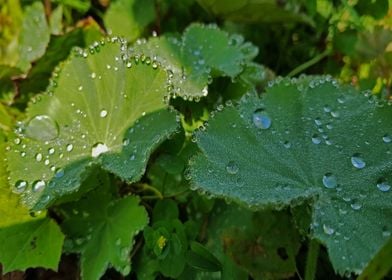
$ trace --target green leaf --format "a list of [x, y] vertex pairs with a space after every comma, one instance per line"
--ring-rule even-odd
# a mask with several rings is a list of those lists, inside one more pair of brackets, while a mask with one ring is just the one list
[[361, 274], [358, 279], [359, 280], [366, 280], [370, 279], [375, 280], [386, 279], [384, 278], [392, 268], [391, 258], [392, 260], [392, 240], [390, 237], [390, 239], [386, 244], [377, 254], [368, 265]]
[[33, 218], [29, 213], [28, 209], [19, 203], [19, 197], [11, 191], [6, 180], [7, 176], [4, 158], [4, 150], [3, 139], [0, 139], [0, 215], [0, 262], [3, 266], [3, 273], [15, 270], [24, 270], [31, 267], [42, 267], [56, 270], [60, 259], [64, 236], [55, 222], [43, 215]]
[[138, 41], [134, 46], [135, 52], [141, 52], [150, 59], [155, 59], [165, 65], [170, 73], [170, 79], [168, 87], [168, 91], [175, 96], [179, 95], [186, 99], [199, 98], [208, 94], [208, 86], [212, 81], [213, 77], [224, 76], [234, 78], [240, 74], [243, 70], [245, 62], [249, 61], [255, 57], [258, 51], [256, 47], [249, 43], [244, 43], [244, 38], [236, 34], [231, 35], [218, 29], [216, 25], [209, 25], [193, 24], [185, 30], [181, 40], [173, 36], [151, 38], [146, 43], [142, 40]]
[[294, 206], [304, 202], [314, 201], [311, 227], [312, 235], [326, 245], [334, 268], [340, 273], [348, 271], [360, 272], [387, 240], [384, 233], [392, 229], [390, 217], [392, 206], [392, 184], [390, 152], [392, 124], [389, 120], [392, 116], [391, 108], [368, 94], [360, 94], [350, 87], [341, 87], [328, 76], [309, 80], [279, 80], [260, 98], [250, 95], [245, 97], [237, 107], [228, 107], [216, 115], [210, 122], [207, 132], [197, 133], [197, 141], [203, 153], [191, 161], [191, 176], [194, 187], [210, 194], [236, 201], [256, 209], [271, 207], [278, 209], [288, 206]]
[[60, 197], [77, 191], [82, 181], [96, 165], [114, 173], [122, 179], [131, 182], [138, 181], [144, 172], [149, 155], [157, 146], [177, 129], [176, 113], [167, 110], [168, 106], [165, 102], [166, 88], [166, 72], [155, 64], [141, 63], [132, 66], [127, 54], [120, 50], [125, 42], [119, 43], [117, 38], [111, 38], [94, 45], [95, 54], [90, 54], [85, 50], [80, 50], [64, 63], [60, 73], [56, 72], [51, 86], [45, 94], [37, 96], [28, 107], [26, 121], [20, 124], [17, 135], [13, 137], [12, 146], [8, 155], [11, 186], [15, 186], [16, 182], [23, 180], [28, 186], [22, 193], [25, 203], [40, 210]]
[[119, 0], [112, 2], [109, 8], [104, 17], [104, 21], [106, 26], [108, 30], [114, 34], [118, 35], [123, 36], [129, 40], [133, 41], [139, 37], [147, 26], [149, 24], [154, 20], [155, 16], [155, 4], [153, 0]]
[[[110, 265], [125, 276], [130, 273], [130, 254], [133, 244], [133, 238], [148, 224], [148, 218], [146, 210], [141, 206], [139, 206], [140, 199], [135, 196], [131, 196], [115, 200], [109, 191], [110, 180], [105, 175], [100, 175], [100, 184], [97, 189], [92, 191], [80, 200], [61, 206], [59, 211], [66, 217], [61, 226], [64, 231], [74, 244], [73, 251], [81, 253], [81, 274], [83, 279], [99, 279]], [[97, 254], [97, 248], [99, 248], [99, 254]]]
[[247, 271], [256, 279], [277, 279], [286, 278], [296, 272], [296, 258], [300, 245], [300, 236], [293, 223], [289, 211], [274, 211], [270, 210], [255, 212], [233, 205], [227, 205], [223, 203], [217, 203], [210, 217], [208, 227], [208, 241], [206, 245], [222, 262], [222, 275], [227, 276], [234, 273], [240, 275], [241, 271], [239, 267]]
[[46, 218], [35, 218], [37, 219], [3, 228], [0, 228], [0, 261], [3, 265], [3, 273], [16, 270], [24, 270], [28, 268], [39, 267], [56, 270], [61, 256], [62, 248], [64, 237], [58, 225], [53, 220]]
[[25, 71], [30, 67], [30, 62], [34, 61], [43, 55], [49, 42], [50, 38], [50, 32], [48, 24], [46, 20], [43, 3], [39, 2], [34, 2], [31, 6], [27, 7], [24, 15], [21, 30], [19, 41], [19, 47], [20, 57], [19, 61], [18, 66]]
[[220, 261], [204, 246], [201, 244], [197, 242], [193, 241], [190, 245], [191, 250], [188, 252], [187, 256], [187, 260], [188, 264], [197, 269], [202, 270], [215, 272], [213, 271], [219, 271], [222, 269]]
[[302, 1], [288, 1], [287, 5], [285, 5], [286, 2], [271, 0], [256, 0], [252, 1], [242, 0], [231, 0], [227, 1], [221, 0], [198, 0], [198, 1], [202, 7], [219, 18], [223, 18], [230, 21], [249, 23], [253, 23], [258, 22], [262, 23], [281, 22], [293, 22], [298, 21], [311, 24], [312, 20], [307, 16], [298, 12], [301, 7], [297, 4]]
[[359, 0], [355, 6], [355, 10], [357, 10], [360, 15], [369, 15], [375, 18], [376, 19], [380, 19], [384, 17], [388, 12], [389, 8], [389, 4], [388, 0], [376, 0], [372, 1], [366, 0]]

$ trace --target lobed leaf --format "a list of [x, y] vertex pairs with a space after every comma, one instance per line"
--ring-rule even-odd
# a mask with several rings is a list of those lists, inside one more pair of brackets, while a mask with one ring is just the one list
[[251, 95], [244, 97], [237, 107], [227, 107], [210, 121], [208, 131], [197, 133], [197, 142], [203, 153], [193, 159], [190, 164], [190, 174], [192, 183], [196, 189], [245, 204], [255, 209], [270, 208], [278, 209], [313, 201], [313, 209], [311, 229], [312, 235], [327, 246], [333, 266], [338, 273], [351, 272], [360, 272], [385, 243], [392, 229], [391, 171], [392, 163], [390, 159], [392, 138], [391, 108], [367, 94], [361, 95], [350, 87], [340, 87], [328, 77], [318, 79], [294, 81], [284, 80], [269, 88], [262, 98]]
[[[134, 241], [134, 236], [148, 224], [148, 216], [145, 208], [139, 205], [140, 199], [135, 196], [131, 196], [115, 200], [109, 191], [109, 181], [106, 174], [102, 174], [97, 177], [102, 178], [99, 182], [99, 189], [95, 190], [77, 202], [68, 203], [60, 207], [60, 211], [65, 215], [65, 219], [61, 226], [73, 244], [73, 251], [81, 254], [81, 275], [83, 279], [99, 279], [111, 265], [124, 276], [130, 273], [130, 254]], [[96, 253], [99, 248], [99, 254]]]
[[26, 121], [22, 122], [17, 129], [17, 135], [14, 135], [8, 156], [10, 173], [10, 183], [23, 197], [25, 203], [30, 207], [41, 209], [63, 196], [76, 192], [84, 179], [95, 166], [99, 166], [114, 173], [124, 180], [131, 182], [137, 181], [144, 172], [148, 157], [154, 148], [177, 129], [176, 114], [168, 111], [168, 106], [164, 99], [166, 92], [166, 72], [156, 64], [141, 63], [133, 65], [123, 50], [125, 41], [120, 44], [117, 38], [98, 41], [90, 51], [94, 54], [81, 50], [65, 61], [60, 73], [55, 73], [52, 85], [45, 94], [37, 96], [28, 107]]
[[[3, 266], [3, 273], [16, 270], [24, 270], [31, 267], [41, 267], [53, 269], [57, 269], [61, 254], [64, 237], [56, 223], [42, 215], [38, 217], [34, 218], [30, 215], [28, 209], [19, 203], [19, 197], [11, 192], [6, 179], [7, 178], [5, 166], [5, 160], [0, 160], [0, 257], [0, 262]], [[3, 158], [4, 151], [2, 143], [1, 142], [0, 158]]]
[[186, 29], [181, 39], [172, 36], [152, 37], [147, 41], [139, 40], [134, 46], [134, 51], [143, 53], [145, 58], [157, 60], [167, 67], [170, 73], [170, 82], [167, 89], [175, 96], [181, 96], [186, 99], [199, 98], [208, 94], [208, 86], [212, 81], [213, 77], [222, 76], [226, 76], [234, 79], [243, 71], [245, 63], [251, 60], [256, 56], [258, 52], [257, 48], [248, 42], [244, 43], [243, 37], [236, 34], [231, 35], [219, 29], [214, 25], [209, 25], [193, 24]]

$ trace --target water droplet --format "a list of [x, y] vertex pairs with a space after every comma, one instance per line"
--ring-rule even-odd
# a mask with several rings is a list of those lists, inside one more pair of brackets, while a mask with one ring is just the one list
[[335, 176], [331, 173], [327, 173], [323, 176], [322, 181], [325, 187], [331, 189], [331, 188], [335, 188], [337, 185], [337, 181], [336, 176]]
[[41, 161], [43, 157], [41, 153], [37, 153], [35, 157], [36, 161], [40, 162]]
[[289, 141], [285, 141], [283, 144], [286, 149], [287, 147], [287, 149], [291, 147], [291, 143]]
[[235, 162], [234, 161], [230, 161], [227, 165], [226, 167], [226, 171], [230, 174], [234, 175], [238, 173], [239, 169], [239, 168]]
[[391, 188], [391, 187], [384, 178], [382, 178], [377, 181], [377, 187], [380, 191], [385, 192], [389, 191]]
[[327, 105], [325, 105], [323, 109], [324, 111], [325, 112], [327, 113], [331, 112], [331, 107], [330, 107]]
[[363, 207], [362, 206], [357, 199], [353, 199], [350, 205], [353, 210], [359, 210]]
[[53, 155], [55, 153], [55, 149], [53, 148], [49, 148], [48, 151], [49, 155]]
[[38, 192], [43, 190], [46, 185], [46, 183], [44, 181], [40, 180], [36, 181], [35, 181], [32, 186], [33, 193], [34, 192]]
[[336, 232], [335, 231], [332, 227], [328, 226], [325, 224], [323, 224], [323, 229], [324, 233], [326, 233], [328, 235], [332, 235]]
[[78, 88], [78, 91], [82, 91], [83, 90], [83, 86], [81, 84]]
[[21, 139], [20, 138], [16, 138], [15, 140], [14, 138], [14, 142], [17, 146], [18, 145], [21, 143]]
[[59, 128], [57, 123], [50, 117], [46, 115], [37, 115], [30, 120], [25, 130], [25, 133], [27, 137], [37, 140], [43, 141], [47, 141], [52, 140], [58, 137], [59, 132]]
[[135, 154], [132, 154], [130, 157], [131, 162], [132, 161], [135, 160], [136, 157]]
[[257, 109], [253, 114], [253, 118], [252, 116], [253, 122], [253, 124], [258, 128], [264, 129], [268, 129], [271, 125], [272, 122], [270, 118], [267, 114], [263, 109]]
[[26, 181], [22, 180], [18, 180], [15, 184], [15, 189], [17, 193], [21, 193], [25, 191], [28, 185], [28, 183]]
[[385, 134], [382, 138], [384, 143], [391, 143], [392, 142], [392, 138], [389, 134]]
[[69, 152], [71, 152], [73, 149], [73, 144], [69, 144], [66, 146], [66, 150]]
[[363, 159], [359, 153], [355, 153], [351, 158], [351, 162], [354, 167], [358, 169], [361, 169], [365, 167], [366, 165], [365, 161]]
[[317, 126], [321, 126], [322, 124], [322, 120], [321, 122], [320, 118], [315, 118], [315, 120], [314, 121]]
[[100, 117], [105, 118], [107, 116], [108, 112], [105, 110], [101, 110], [100, 115]]
[[311, 139], [313, 144], [319, 144], [321, 143], [321, 139], [317, 134], [313, 134]]
[[105, 144], [99, 142], [94, 145], [93, 145], [91, 154], [93, 158], [97, 157], [103, 153], [105, 153], [110, 150], [109, 149]]
[[60, 168], [55, 171], [55, 176], [56, 178], [60, 178], [64, 176], [64, 173], [65, 175], [64, 169]]

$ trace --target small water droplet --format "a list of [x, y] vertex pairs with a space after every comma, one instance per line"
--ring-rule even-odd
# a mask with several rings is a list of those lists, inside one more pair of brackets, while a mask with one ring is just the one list
[[99, 142], [94, 145], [93, 145], [91, 154], [93, 158], [97, 157], [103, 153], [105, 153], [110, 150], [109, 149], [105, 144]]
[[83, 90], [83, 86], [81, 84], [78, 88], [78, 91], [82, 91]]
[[33, 193], [34, 192], [38, 192], [43, 190], [46, 185], [46, 183], [42, 180], [37, 180], [39, 181], [35, 181], [32, 186]]
[[53, 155], [55, 153], [55, 149], [53, 148], [49, 148], [48, 151], [49, 155]]
[[317, 134], [313, 134], [311, 139], [313, 144], [319, 144], [321, 143], [321, 139]]
[[389, 134], [385, 134], [382, 138], [384, 143], [391, 143], [392, 142], [392, 138]]
[[322, 181], [325, 187], [329, 189], [334, 188], [337, 186], [337, 181], [336, 176], [335, 176], [331, 173], [327, 173], [323, 176]]
[[323, 229], [324, 233], [326, 233], [328, 235], [332, 235], [336, 232], [335, 231], [332, 227], [328, 226], [325, 224], [323, 224]]
[[355, 153], [351, 158], [351, 162], [354, 167], [358, 169], [361, 169], [365, 167], [366, 165], [366, 163], [361, 156], [361, 154], [357, 153]]
[[331, 107], [327, 105], [325, 105], [323, 109], [325, 111], [323, 112], [330, 113], [331, 111]]
[[59, 132], [59, 128], [57, 122], [56, 122], [50, 117], [46, 115], [37, 115], [30, 120], [25, 130], [25, 133], [27, 137], [37, 140], [43, 141], [47, 141], [52, 140], [58, 137]]
[[64, 169], [60, 168], [55, 171], [55, 176], [56, 178], [60, 178], [64, 176], [64, 173], [65, 175]]
[[363, 207], [362, 206], [360, 203], [357, 199], [353, 199], [350, 205], [353, 210], [359, 210]]
[[317, 126], [321, 126], [322, 124], [322, 120], [321, 122], [320, 118], [315, 118], [315, 120], [314, 121]]
[[26, 181], [22, 180], [18, 180], [15, 184], [15, 189], [17, 193], [21, 193], [25, 191], [28, 185], [28, 183]]
[[66, 150], [69, 152], [71, 152], [73, 149], [73, 144], [69, 144], [66, 146]]
[[257, 109], [253, 114], [252, 121], [253, 119], [253, 124], [258, 128], [264, 129], [268, 129], [271, 125], [272, 122], [270, 118], [266, 112], [262, 109]]
[[231, 161], [227, 164], [226, 169], [226, 171], [230, 174], [234, 175], [238, 173], [239, 169], [238, 165], [233, 161]]
[[287, 149], [291, 147], [291, 143], [289, 141], [285, 141], [283, 144], [286, 149], [287, 147]]
[[391, 188], [391, 187], [384, 178], [382, 178], [377, 181], [377, 187], [380, 191], [385, 192], [389, 191]]
[[101, 118], [105, 118], [107, 116], [108, 112], [105, 110], [101, 110], [100, 115]]
[[41, 161], [43, 157], [41, 153], [37, 153], [35, 157], [36, 161], [40, 162]]
[[20, 138], [16, 138], [15, 140], [14, 138], [14, 142], [17, 146], [18, 145], [21, 143], [21, 139]]

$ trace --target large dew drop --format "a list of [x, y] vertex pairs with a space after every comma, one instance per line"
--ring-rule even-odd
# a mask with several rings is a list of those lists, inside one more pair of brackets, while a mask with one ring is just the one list
[[46, 115], [38, 115], [34, 117], [33, 117], [28, 123], [25, 129], [25, 135], [30, 138], [37, 140], [43, 141], [47, 141], [52, 140], [58, 137], [59, 131], [59, 127], [57, 123], [50, 117]]
[[96, 143], [92, 148], [91, 154], [93, 158], [95, 158], [102, 154], [107, 152], [108, 150], [109, 152], [109, 149], [105, 144], [101, 143]]
[[354, 167], [358, 169], [361, 169], [365, 167], [366, 165], [365, 161], [363, 159], [359, 153], [355, 153], [351, 158], [351, 162]]
[[335, 176], [331, 173], [327, 173], [323, 176], [322, 181], [324, 186], [329, 189], [335, 188], [337, 185], [337, 181], [336, 176]]
[[253, 123], [257, 128], [264, 129], [268, 129], [271, 125], [272, 122], [271, 119], [266, 112], [262, 109], [257, 109], [253, 114], [253, 118], [252, 116]]
[[335, 230], [331, 227], [324, 224], [323, 225], [323, 229], [324, 233], [328, 234], [326, 235], [330, 235], [334, 234]]
[[15, 183], [15, 190], [17, 193], [21, 193], [25, 191], [28, 185], [28, 183], [27, 182], [23, 180], [20, 180]]

